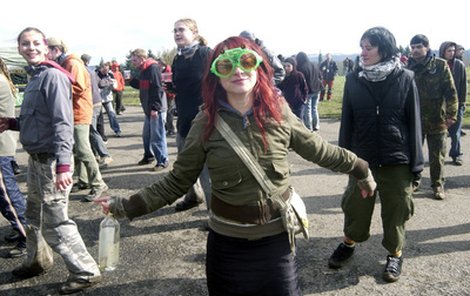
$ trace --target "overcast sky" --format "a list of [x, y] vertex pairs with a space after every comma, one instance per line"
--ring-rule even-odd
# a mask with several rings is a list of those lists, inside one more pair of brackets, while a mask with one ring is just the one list
[[177, 19], [188, 17], [195, 19], [198, 23], [200, 34], [208, 40], [211, 47], [229, 36], [237, 35], [244, 30], [252, 31], [257, 37], [263, 40], [266, 46], [276, 53], [286, 56], [302, 51], [312, 54], [332, 52], [330, 53], [359, 54], [359, 38], [367, 28], [380, 25], [387, 28], [395, 35], [398, 45], [406, 46], [413, 35], [420, 33], [427, 35], [434, 50], [444, 41], [454, 41], [470, 49], [470, 40], [468, 10], [464, 9], [464, 1], [456, 0], [447, 3], [416, 0], [397, 0], [393, 1], [367, 0], [332, 0], [322, 1], [304, 0], [272, 1], [240, 0], [236, 1], [214, 0], [143, 0], [133, 1], [83, 0], [74, 2], [50, 0], [37, 1], [29, 0], [10, 0], [2, 3], [2, 17], [0, 29], [0, 46], [15, 46], [18, 33], [27, 26], [39, 27], [48, 37], [57, 37], [63, 39], [69, 47], [70, 51], [79, 54], [88, 53], [93, 57], [92, 64], [98, 63], [101, 58], [108, 60], [114, 58], [123, 63], [130, 49], [139, 48], [150, 49], [154, 52], [171, 49], [175, 46], [172, 31], [174, 23]]

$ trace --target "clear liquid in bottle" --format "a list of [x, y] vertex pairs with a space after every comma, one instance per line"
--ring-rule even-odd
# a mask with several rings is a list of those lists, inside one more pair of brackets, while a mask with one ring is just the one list
[[119, 261], [119, 251], [120, 231], [120, 227], [119, 222], [111, 215], [109, 215], [104, 218], [100, 224], [99, 241], [99, 249], [98, 262], [99, 266], [102, 271], [110, 271], [114, 270], [117, 266]]

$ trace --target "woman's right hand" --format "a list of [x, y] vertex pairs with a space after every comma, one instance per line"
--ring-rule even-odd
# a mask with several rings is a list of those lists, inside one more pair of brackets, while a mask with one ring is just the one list
[[101, 205], [103, 213], [106, 214], [110, 213], [109, 212], [109, 207], [111, 199], [112, 199], [111, 196], [102, 196], [93, 200], [97, 204]]

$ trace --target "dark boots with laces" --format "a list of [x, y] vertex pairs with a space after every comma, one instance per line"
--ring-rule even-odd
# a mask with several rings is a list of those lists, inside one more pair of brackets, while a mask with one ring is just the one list
[[[342, 241], [330, 257], [328, 261], [328, 267], [334, 269], [338, 269], [344, 266], [352, 257], [355, 249], [355, 245], [348, 245]], [[384, 271], [382, 277], [387, 282], [395, 282], [400, 278], [402, 268], [403, 260], [403, 256], [397, 257], [392, 255], [388, 255], [387, 260]]]

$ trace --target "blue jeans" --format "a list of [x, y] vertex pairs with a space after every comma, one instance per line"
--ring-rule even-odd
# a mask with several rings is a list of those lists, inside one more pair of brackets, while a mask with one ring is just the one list
[[318, 110], [319, 94], [318, 90], [317, 92], [316, 92], [309, 94], [309, 96], [311, 103], [311, 116], [312, 130], [319, 130], [320, 126], [320, 122]]
[[302, 119], [303, 119], [304, 124], [308, 129], [313, 130], [318, 130], [319, 128], [319, 121], [318, 108], [319, 92], [309, 93], [307, 100], [304, 114]]
[[103, 102], [102, 104], [105, 109], [106, 109], [106, 113], [107, 113], [110, 125], [115, 134], [120, 134], [121, 132], [119, 123], [117, 119], [116, 114], [113, 107], [112, 102], [113, 101], [108, 101], [110, 102]]
[[24, 228], [26, 224], [25, 214], [26, 206], [26, 200], [18, 187], [11, 163], [13, 156], [0, 156], [0, 210], [2, 214], [9, 222], [14, 229], [17, 230], [20, 235], [20, 242], [25, 248], [26, 244], [26, 232]]
[[461, 139], [462, 119], [464, 114], [465, 108], [464, 104], [463, 104], [459, 106], [457, 116], [457, 120], [448, 130], [451, 140], [451, 146], [449, 151], [449, 155], [451, 158], [455, 158], [462, 155], [463, 154], [461, 150]]
[[109, 156], [109, 153], [101, 135], [98, 131], [97, 129], [97, 125], [98, 117], [101, 111], [101, 105], [97, 107], [94, 107], [93, 110], [92, 123], [90, 126], [90, 143], [92, 147], [93, 152], [101, 157], [108, 156]]
[[166, 137], [165, 128], [166, 112], [158, 112], [158, 116], [154, 117], [150, 116], [145, 116], [142, 136], [143, 140], [144, 148], [144, 158], [148, 159], [155, 158], [157, 163], [158, 164], [162, 164], [168, 161], [168, 153]]
[[305, 126], [310, 130], [312, 130], [312, 118], [311, 114], [312, 102], [310, 94], [308, 94], [307, 99], [305, 104], [303, 116], [301, 118]]

